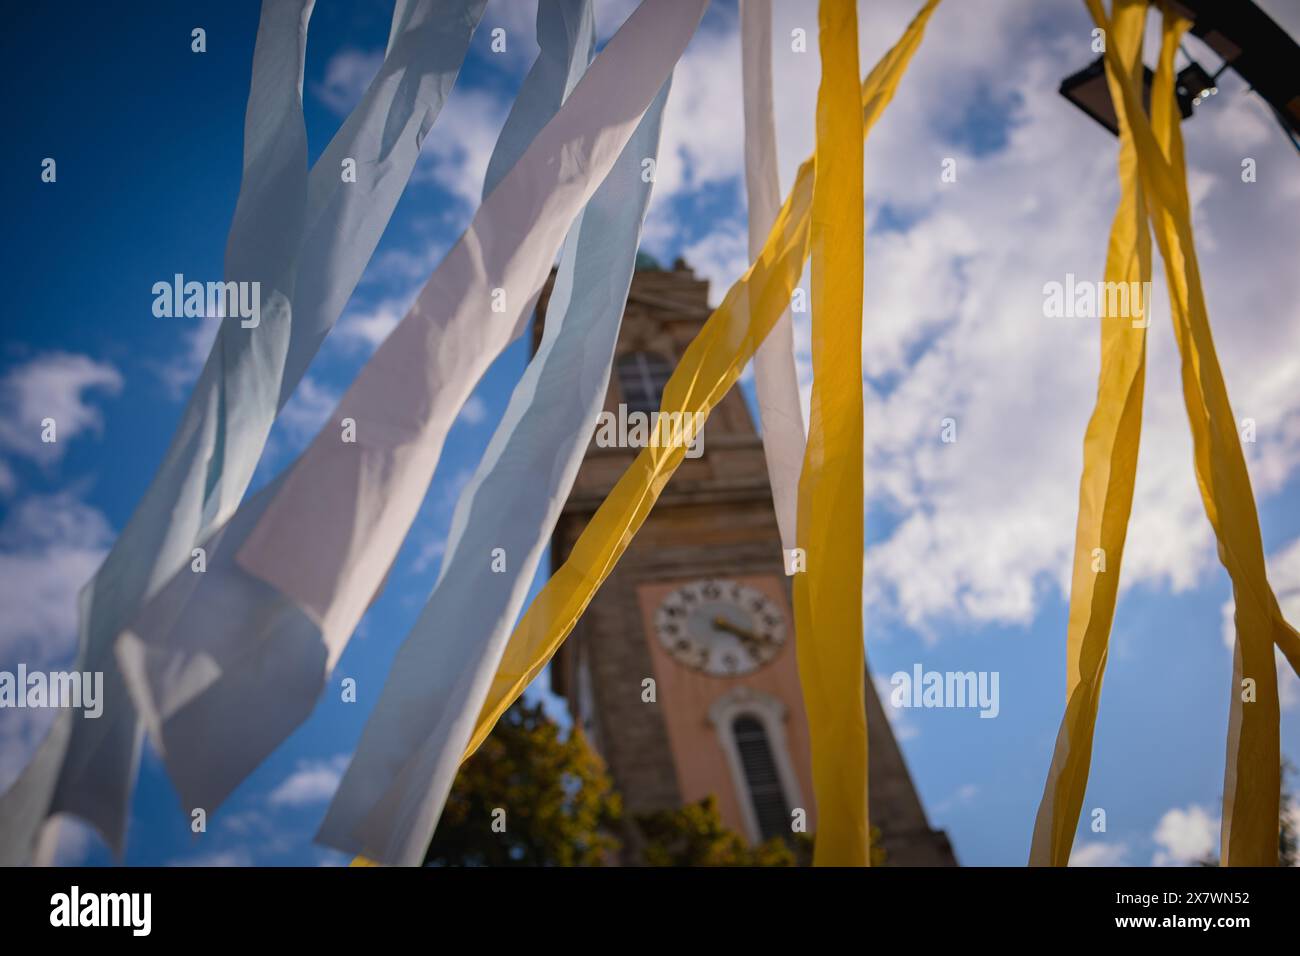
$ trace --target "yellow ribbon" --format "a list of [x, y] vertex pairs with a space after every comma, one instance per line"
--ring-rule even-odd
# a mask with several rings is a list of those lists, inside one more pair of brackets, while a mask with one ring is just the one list
[[[686, 351], [665, 388], [661, 409], [681, 411], [686, 422], [694, 415], [706, 416], [728, 391], [788, 303], [810, 249], [816, 158], [835, 151], [835, 162], [844, 167], [854, 164], [861, 190], [861, 146], [854, 142], [819, 140], [816, 153], [803, 163], [759, 257], [732, 287]], [[493, 680], [465, 756], [474, 753], [500, 717], [550, 660], [625, 550], [684, 456], [683, 440], [667, 446], [644, 448], [588, 523], [565, 563], [555, 572], [516, 627]], [[899, 40], [873, 70], [861, 86], [862, 136], [866, 135], [892, 98], [939, 0], [928, 0]], [[830, 799], [830, 813], [820, 812], [819, 830], [834, 834], [842, 824], [831, 819], [846, 802], [837, 792], [828, 797], [819, 790], [818, 799]], [[847, 52], [840, 44], [856, 44], [856, 31], [844, 38], [823, 37], [823, 43], [833, 43], [837, 67]], [[852, 382], [822, 382], [824, 389], [861, 395], [861, 376]], [[861, 851], [865, 856], [865, 799], [847, 801], [862, 804], [850, 829], [861, 834]], [[860, 590], [845, 626], [861, 627]], [[857, 506], [861, 515], [861, 443], [859, 411]], [[861, 715], [862, 687], [858, 685], [855, 698], [835, 703], [836, 708], [853, 705]], [[836, 316], [837, 321], [860, 323], [860, 303], [853, 315]], [[825, 131], [844, 139], [839, 117]], [[854, 274], [860, 291], [862, 261], [860, 245]], [[848, 301], [828, 289], [828, 303]], [[831, 706], [831, 702], [814, 704], [806, 691], [806, 705]], [[859, 685], [864, 676], [861, 665], [854, 672]], [[811, 595], [816, 602], [824, 599], [820, 589]], [[851, 214], [861, 217], [860, 200]], [[851, 351], [860, 352], [859, 340], [854, 341]], [[861, 654], [860, 629], [856, 640]]]
[[[1176, 209], [1153, 209], [1153, 222], [1166, 269], [1176, 336], [1181, 356], [1184, 397], [1193, 436], [1195, 467], [1204, 507], [1218, 539], [1220, 559], [1232, 579], [1236, 605], [1233, 679], [1223, 801], [1221, 864], [1232, 866], [1277, 865], [1279, 845], [1280, 766], [1279, 707], [1274, 643], [1282, 647], [1300, 674], [1300, 638], [1285, 620], [1269, 583], [1256, 507], [1231, 407], [1213, 344], [1192, 236], [1180, 121], [1170, 87], [1157, 110], [1154, 89], [1152, 119], [1157, 140], [1169, 162], [1180, 201]], [[1174, 57], [1189, 23], [1166, 8], [1163, 16], [1161, 64], [1172, 74]]]
[[[1268, 582], [1257, 512], [1227, 393], [1213, 344], [1193, 240], [1180, 123], [1173, 105], [1173, 58], [1187, 23], [1167, 9], [1163, 21], [1161, 58], [1152, 94], [1152, 123], [1141, 110], [1136, 76], [1126, 75], [1116, 42], [1109, 43], [1105, 53], [1108, 81], [1130, 124], [1150, 217], [1165, 266], [1175, 333], [1182, 360], [1183, 391], [1193, 437], [1196, 474], [1205, 509], [1218, 541], [1220, 559], [1232, 579], [1236, 604], [1236, 639], [1224, 792], [1221, 860], [1224, 865], [1276, 865], [1278, 849], [1280, 740], [1274, 643], [1280, 647], [1295, 670], [1300, 674], [1300, 635], [1286, 623]], [[1041, 847], [1037, 828], [1031, 861], [1066, 862], [1086, 779], [1087, 759], [1083, 758], [1081, 774], [1065, 782], [1076, 793], [1051, 805], [1053, 839], [1068, 829], [1068, 834], [1049, 847]], [[1118, 0], [1114, 24], [1108, 24], [1099, 0], [1085, 0], [1096, 24], [1113, 36], [1134, 0]], [[1078, 743], [1064, 740], [1066, 750], [1076, 749]], [[1073, 806], [1073, 815], [1063, 819], [1067, 806]], [[1058, 758], [1064, 741], [1058, 739]]]
[[814, 861], [816, 865], [869, 866], [867, 791], [867, 738], [864, 690], [865, 671], [862, 626], [863, 500], [863, 413], [861, 360], [863, 249], [862, 141], [857, 135], [857, 19], [853, 0], [822, 0], [818, 16], [822, 72], [816, 116], [818, 152], [812, 204], [812, 347], [813, 379], [808, 440], [799, 483], [797, 536], [808, 570], [794, 576], [793, 586], [799, 671], [812, 746], [812, 769], [818, 816]]
[[[1149, 304], [1139, 298], [1139, 308], [1129, 308], [1143, 319], [1135, 323], [1130, 314], [1104, 315], [1101, 320], [1101, 366], [1096, 403], [1085, 434], [1067, 638], [1067, 702], [1035, 827], [1029, 864], [1066, 866], [1086, 789], [1095, 723], [1119, 581], [1123, 549], [1132, 504], [1141, 427]], [[1120, 200], [1111, 228], [1104, 280], [1143, 294], [1151, 277], [1151, 247], [1144, 196], [1138, 177], [1136, 148], [1116, 79], [1109, 68], [1107, 74], [1118, 119]], [[1142, 42], [1147, 0], [1119, 0], [1108, 39], [1126, 76], [1139, 77], [1143, 69]]]

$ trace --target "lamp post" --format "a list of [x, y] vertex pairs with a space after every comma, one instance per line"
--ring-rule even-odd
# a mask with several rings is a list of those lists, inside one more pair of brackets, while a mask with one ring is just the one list
[[[1251, 0], [1168, 0], [1173, 8], [1192, 23], [1190, 31], [1224, 61], [1213, 75], [1188, 55], [1189, 63], [1176, 76], [1176, 93], [1182, 118], [1192, 117], [1194, 109], [1218, 93], [1217, 79], [1229, 66], [1267, 103], [1292, 143], [1300, 150], [1300, 72], [1294, 68], [1300, 61], [1300, 46]], [[1105, 78], [1102, 57], [1061, 81], [1060, 93], [1114, 135], [1118, 131], [1116, 115]], [[1152, 72], [1144, 67], [1143, 100], [1148, 109]]]

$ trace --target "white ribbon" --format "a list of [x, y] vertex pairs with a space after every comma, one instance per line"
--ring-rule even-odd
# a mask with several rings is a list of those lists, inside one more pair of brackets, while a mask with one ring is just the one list
[[[94, 824], [117, 852], [121, 851], [140, 746], [140, 725], [111, 651], [115, 639], [147, 600], [175, 574], [187, 574], [193, 548], [231, 515], [249, 484], [273, 422], [354, 289], [413, 170], [423, 140], [456, 77], [486, 0], [397, 0], [386, 60], [362, 99], [308, 175], [301, 97], [307, 25], [314, 0], [265, 0], [259, 26], [246, 120], [244, 176], [226, 253], [226, 280], [261, 283], [261, 322], [255, 329], [225, 319], [175, 436], [149, 488], [95, 578], [82, 590], [78, 668], [104, 671], [104, 714], [97, 720], [73, 720], [71, 712], [61, 713], [32, 760], [0, 802], [0, 864], [26, 861], [42, 821], [52, 813], [71, 812]], [[341, 159], [356, 159], [357, 182], [342, 183]]]
[[[784, 311], [760, 346], [754, 358], [756, 396], [762, 428], [762, 438], [787, 574], [791, 573], [791, 552], [796, 546], [798, 486], [806, 442], [794, 353], [793, 332], [790, 311]], [[742, 68], [745, 128], [745, 160], [748, 209], [748, 242], [751, 261], [759, 255], [781, 206], [772, 87], [772, 0], [741, 0]]]
[[[603, 403], [652, 183], [643, 163], [657, 158], [661, 113], [669, 91], [666, 83], [619, 159], [568, 235], [547, 309], [543, 339], [515, 391], [479, 467], [458, 500], [437, 586], [396, 656], [383, 691], [317, 837], [319, 842], [383, 863], [417, 865], [422, 861], [489, 687], [544, 550], [575, 479]], [[490, 567], [494, 552], [501, 554], [505, 567]]]
[[[569, 225], [611, 168], [693, 33], [707, 0], [646, 0], [618, 31], [561, 108], [486, 198], [470, 226], [426, 284], [410, 311], [359, 374], [320, 435], [273, 485], [249, 501], [209, 542], [209, 568], [193, 595], [179, 575], [121, 639], [119, 653], [137, 699], [149, 712], [169, 773], [188, 805], [212, 808], [307, 715], [365, 608], [376, 595], [427, 490], [447, 431], [487, 365], [521, 330]], [[345, 427], [356, 442], [344, 442]]]

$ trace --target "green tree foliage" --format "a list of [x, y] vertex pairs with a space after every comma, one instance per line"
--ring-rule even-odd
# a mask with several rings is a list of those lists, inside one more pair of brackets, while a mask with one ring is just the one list
[[[644, 838], [643, 863], [654, 866], [810, 866], [813, 854], [813, 839], [810, 834], [792, 833], [788, 839], [774, 838], [752, 848], [737, 834], [724, 826], [714, 796], [674, 809], [639, 815], [635, 821]], [[886, 855], [880, 844], [881, 834], [878, 828], [871, 827], [871, 861], [873, 866], [885, 865]]]
[[[616, 863], [622, 842], [614, 835], [622, 817], [621, 802], [604, 765], [577, 728], [565, 739], [540, 704], [531, 706], [519, 701], [507, 711], [479, 750], [461, 767], [425, 858], [426, 866], [589, 866]], [[682, 807], [639, 816], [633, 823], [640, 838], [640, 864], [655, 866], [807, 866], [812, 862], [812, 839], [809, 835], [792, 833], [789, 840], [773, 839], [751, 848], [740, 835], [725, 827], [713, 796]], [[884, 863], [878, 830], [872, 828], [872, 864]]]
[[604, 765], [576, 728], [566, 739], [539, 705], [530, 706], [520, 701], [509, 709], [477, 752], [461, 767], [425, 859], [426, 865], [513, 866], [596, 866], [612, 858], [620, 844], [610, 830], [621, 814], [621, 804]]
[[660, 811], [637, 816], [636, 823], [645, 839], [643, 854], [645, 864], [653, 866], [793, 866], [797, 863], [795, 852], [784, 841], [775, 838], [750, 848], [740, 836], [723, 825], [715, 798], [710, 796], [677, 809]]
[[[1283, 867], [1300, 867], [1300, 833], [1297, 829], [1300, 807], [1287, 786], [1287, 779], [1297, 770], [1284, 756], [1281, 768], [1281, 785], [1279, 831], [1279, 849], [1278, 866]], [[1217, 855], [1198, 860], [1197, 865], [1205, 867], [1216, 867], [1221, 864]]]
[[1300, 836], [1297, 832], [1297, 817], [1300, 813], [1300, 806], [1286, 785], [1287, 778], [1297, 769], [1284, 757], [1282, 769], [1281, 813], [1279, 835], [1279, 866], [1292, 867], [1300, 866]]

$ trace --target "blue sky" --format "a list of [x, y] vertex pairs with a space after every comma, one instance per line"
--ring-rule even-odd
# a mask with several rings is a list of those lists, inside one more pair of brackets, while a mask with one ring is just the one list
[[[920, 663], [927, 669], [999, 671], [1002, 708], [993, 721], [968, 710], [893, 711], [892, 718], [933, 823], [947, 829], [964, 864], [1022, 864], [1063, 704], [1065, 619], [1082, 437], [1096, 384], [1096, 334], [1086, 321], [1043, 318], [1041, 286], [1070, 272], [1099, 278], [1115, 191], [1113, 140], [1055, 94], [1060, 78], [1091, 61], [1086, 13], [1074, 0], [949, 3], [941, 7], [898, 97], [867, 143], [868, 236], [864, 348], [868, 509], [866, 612], [869, 661], [880, 678]], [[208, 0], [185, 5], [139, 3], [131, 14], [87, 3], [73, 24], [49, 7], [23, 8], [1, 42], [13, 70], [12, 143], [0, 156], [9, 227], [0, 239], [9, 282], [0, 370], [0, 666], [67, 653], [75, 626], [74, 597], [134, 507], [169, 439], [214, 330], [209, 322], [153, 317], [151, 285], [176, 273], [217, 278], [239, 183], [242, 119], [259, 5]], [[1198, 500], [1159, 271], [1139, 485], [1085, 809], [1106, 808], [1108, 832], [1080, 836], [1079, 862], [1185, 863], [1217, 832], [1231, 660], [1223, 635], [1229, 588]], [[1235, 411], [1258, 420], [1258, 442], [1246, 447], [1276, 589], [1294, 621], [1300, 616], [1300, 283], [1293, 266], [1300, 235], [1300, 163], [1258, 102], [1231, 76], [1186, 128], [1192, 194], [1210, 311]], [[327, 693], [311, 719], [243, 785], [196, 840], [157, 761], [146, 753], [135, 800], [127, 863], [336, 864], [342, 858], [310, 841], [392, 658], [432, 586], [456, 495], [480, 456], [527, 357], [519, 342], [497, 360], [452, 431], [424, 507], [382, 597], [365, 619], [334, 674], [358, 679], [358, 704]], [[532, 3], [491, 0], [456, 89], [428, 137], [422, 161], [354, 298], [274, 431], [255, 485], [272, 478], [306, 442], [471, 216], [495, 134], [532, 56]], [[722, 293], [746, 265], [736, 5], [717, 1], [679, 67], [666, 117], [658, 180], [643, 247], [664, 261], [682, 255]], [[319, 0], [311, 22], [304, 96], [311, 155], [319, 154], [379, 63], [392, 3]], [[796, 25], [816, 33], [813, 3], [777, 3], [775, 70], [783, 188], [810, 147], [817, 54], [794, 55], [783, 40]], [[911, 1], [862, 5], [863, 68], [894, 41], [918, 4]], [[41, 731], [24, 715], [0, 710], [0, 785], [10, 781]], [[1300, 765], [1300, 689], [1284, 683], [1283, 749]], [[65, 845], [65, 860], [111, 861], [98, 839], [82, 834]], [[607, 38], [635, 4], [629, 0], [597, 2], [598, 31]], [[58, 444], [41, 445], [32, 426], [50, 413], [61, 423]], [[806, 323], [796, 321], [803, 386], [809, 385]], [[1258, 159], [1259, 182], [1244, 185], [1237, 174], [1242, 156]], [[1277, 2], [1263, 4], [1294, 36], [1298, 19]], [[507, 28], [507, 53], [488, 51], [491, 27]], [[939, 443], [939, 421], [957, 419], [959, 442]], [[57, 158], [58, 183], [40, 183], [40, 160]], [[190, 53], [190, 29], [207, 29], [208, 53]], [[958, 182], [940, 183], [942, 159], [956, 158]]]

